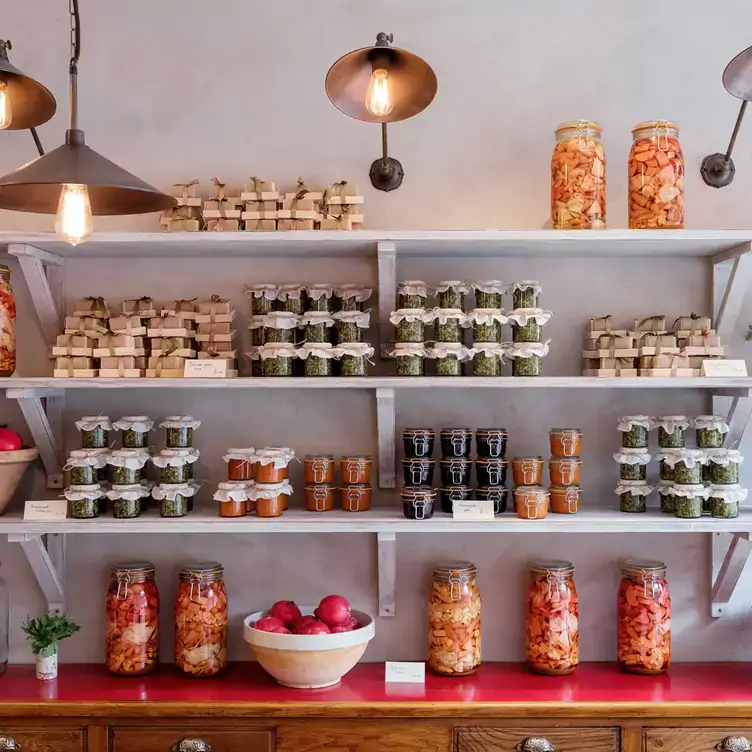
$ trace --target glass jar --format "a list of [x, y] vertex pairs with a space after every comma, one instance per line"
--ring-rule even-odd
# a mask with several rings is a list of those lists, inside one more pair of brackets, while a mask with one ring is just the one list
[[570, 458], [579, 457], [581, 452], [581, 444], [583, 434], [581, 428], [552, 428], [549, 432], [550, 453], [552, 457], [559, 458]]
[[227, 465], [227, 479], [230, 481], [242, 482], [251, 480], [253, 475], [253, 459], [256, 451], [250, 447], [248, 448], [229, 448], [223, 458]]
[[227, 666], [228, 620], [228, 603], [226, 589], [222, 578], [223, 569], [220, 564], [213, 562], [202, 562], [184, 566], [179, 573], [180, 580], [175, 603], [175, 664], [185, 675], [203, 677], [216, 675]]
[[502, 487], [485, 487], [478, 486], [475, 490], [476, 499], [480, 501], [489, 501], [493, 502], [494, 508], [494, 515], [501, 514], [506, 512], [509, 492], [508, 488]]
[[437, 493], [434, 489], [425, 487], [413, 487], [405, 486], [401, 492], [401, 499], [403, 507], [403, 516], [408, 519], [419, 520], [429, 519], [433, 517]]
[[628, 163], [628, 205], [630, 229], [683, 229], [685, 220], [684, 203], [684, 162], [678, 138], [679, 126], [671, 121], [659, 120], [639, 123], [632, 130], [633, 140]]
[[275, 309], [281, 311], [300, 315], [306, 310], [306, 302], [305, 304], [306, 295], [305, 286], [297, 284], [289, 284], [280, 286], [275, 303]]
[[518, 356], [512, 359], [512, 376], [517, 377], [533, 377], [542, 375], [542, 360], [540, 355], [533, 354], [525, 356]]
[[396, 371], [396, 376], [425, 376], [424, 359], [426, 350], [422, 344], [415, 344], [412, 346], [403, 344], [400, 348], [398, 344], [393, 354], [395, 359]]
[[696, 443], [698, 448], [703, 449], [719, 448], [723, 446], [725, 435], [730, 429], [724, 418], [720, 416], [703, 415], [692, 419], [691, 424], [696, 428]]
[[191, 416], [168, 416], [159, 426], [166, 428], [166, 446], [169, 448], [190, 448], [193, 444], [193, 439], [194, 429], [200, 427], [201, 422], [192, 418]]
[[122, 444], [124, 448], [145, 448], [149, 446], [149, 431], [153, 428], [154, 422], [147, 416], [126, 416], [113, 423], [113, 428], [122, 432]]
[[371, 477], [372, 457], [365, 455], [355, 455], [351, 456], [342, 456], [340, 465], [342, 484], [349, 485], [371, 484]]
[[471, 282], [471, 286], [474, 291], [476, 307], [478, 309], [493, 309], [498, 310], [502, 308], [502, 298], [505, 291], [505, 286], [503, 282], [499, 280], [480, 280]]
[[81, 433], [81, 449], [105, 449], [109, 447], [109, 431], [113, 428], [108, 416], [84, 416], [75, 424]]
[[649, 416], [638, 415], [636, 416], [626, 416], [619, 418], [618, 430], [621, 434], [621, 445], [623, 448], [636, 449], [647, 449], [649, 445], [649, 432], [652, 420]]
[[263, 315], [269, 313], [273, 310], [275, 301], [279, 292], [277, 286], [266, 284], [252, 286], [247, 289], [246, 294], [251, 300], [251, 309], [252, 315], [257, 316]]
[[310, 312], [315, 311], [333, 313], [335, 308], [336, 300], [333, 289], [330, 285], [324, 284], [311, 284], [306, 287], [307, 298], [306, 299], [306, 310]]
[[472, 460], [464, 458], [443, 458], [439, 460], [440, 477], [442, 485], [451, 486], [466, 486], [470, 485], [472, 466]]
[[497, 429], [491, 428], [478, 428], [475, 433], [477, 454], [478, 458], [504, 458], [506, 453], [506, 448], [508, 436], [508, 431], [504, 428]]
[[659, 416], [656, 420], [654, 426], [658, 427], [658, 444], [661, 449], [683, 449], [685, 446], [685, 432], [689, 425], [688, 417], [677, 415], [670, 415], [668, 416]]
[[717, 449], [708, 451], [710, 482], [715, 485], [735, 485], [739, 483], [739, 466], [743, 459], [740, 451], [731, 449]]
[[403, 458], [401, 462], [403, 473], [403, 477], [405, 485], [412, 486], [432, 486], [436, 461], [429, 458]]
[[549, 461], [549, 469], [550, 481], [552, 485], [561, 486], [579, 485], [582, 462], [579, 458], [556, 458], [552, 457]]
[[440, 431], [440, 443], [442, 454], [444, 458], [466, 458], [470, 456], [472, 444], [472, 429], [468, 428], [442, 428]]
[[334, 509], [337, 487], [333, 485], [320, 484], [314, 485], [306, 485], [304, 489], [305, 508], [309, 511], [320, 512], [330, 511]]
[[397, 284], [398, 309], [416, 309], [425, 308], [425, 304], [427, 299], [427, 284], [423, 281], [404, 281]]
[[346, 343], [338, 346], [338, 355], [340, 364], [339, 373], [341, 377], [358, 376], [368, 376], [368, 364], [372, 362], [368, 359], [373, 355], [375, 351], [373, 347], [367, 343]]
[[405, 456], [411, 458], [422, 458], [432, 456], [434, 450], [435, 438], [435, 432], [433, 429], [419, 428], [408, 428], [403, 430], [402, 435]]
[[301, 323], [304, 329], [304, 338], [307, 343], [331, 343], [331, 332], [334, 325], [334, 319], [329, 313], [319, 313], [313, 312], [302, 316]]
[[544, 519], [548, 515], [550, 503], [550, 493], [548, 489], [540, 486], [520, 486], [514, 489], [515, 510], [519, 518], [530, 520]]
[[370, 510], [372, 497], [372, 486], [368, 484], [351, 485], [340, 487], [340, 501], [342, 510], [349, 512], [361, 512]]
[[356, 310], [352, 311], [341, 311], [334, 315], [336, 321], [336, 325], [337, 342], [341, 344], [350, 343], [358, 343], [362, 342], [363, 336], [363, 331], [369, 328], [370, 324], [370, 312], [362, 312]]
[[624, 563], [618, 592], [617, 633], [617, 650], [620, 667], [630, 673], [653, 675], [664, 673], [669, 667], [671, 651], [671, 602], [666, 576], [666, 567], [663, 562], [629, 560]]
[[431, 349], [427, 351], [428, 356], [435, 361], [435, 376], [459, 377], [465, 373], [464, 363], [468, 358], [468, 352], [462, 343], [439, 343], [434, 345]]
[[390, 317], [390, 322], [395, 325], [395, 341], [399, 343], [423, 343], [425, 340], [425, 330], [427, 317], [426, 310], [422, 309], [399, 309], [393, 312]]
[[475, 672], [481, 666], [481, 599], [476, 577], [476, 566], [469, 562], [452, 562], [436, 565], [433, 570], [431, 593], [428, 608], [429, 632], [428, 636], [429, 668], [439, 675], [457, 677], [467, 676]]
[[16, 370], [16, 341], [15, 332], [16, 306], [10, 280], [11, 276], [10, 268], [3, 265], [0, 269], [0, 377], [11, 377]]
[[578, 513], [581, 499], [582, 491], [581, 487], [577, 486], [553, 486], [549, 487], [551, 512], [557, 514], [574, 514]]
[[475, 344], [470, 351], [472, 356], [473, 364], [473, 375], [476, 377], [498, 377], [502, 376], [503, 370], [503, 357], [504, 351], [501, 345], [493, 343], [481, 344]]
[[556, 141], [551, 164], [551, 220], [553, 229], [606, 229], [606, 171], [605, 156], [601, 140], [602, 127], [596, 123], [588, 120], [562, 122], [555, 130]]
[[646, 497], [654, 490], [644, 481], [621, 481], [615, 492], [620, 496], [620, 511], [626, 513], [645, 513], [647, 508], [646, 503]]
[[512, 460], [513, 481], [516, 486], [540, 486], [543, 481], [543, 457], [530, 457], [516, 458]]
[[433, 317], [434, 335], [436, 342], [445, 343], [462, 343], [464, 340], [464, 328], [468, 322], [467, 314], [458, 309], [449, 309], [437, 308], [429, 315]]
[[101, 509], [105, 506], [101, 498], [105, 495], [99, 484], [93, 484], [91, 485], [72, 485], [64, 490], [64, 494], [69, 503], [69, 514], [72, 518], [81, 519], [86, 519], [98, 517]]
[[527, 592], [525, 629], [526, 633], [526, 654], [528, 665], [533, 672], [548, 675], [568, 675], [577, 667], [579, 660], [579, 641], [578, 598], [573, 576], [575, 567], [569, 561], [551, 561], [532, 564]]
[[252, 502], [250, 502], [248, 496], [249, 490], [252, 486], [252, 482], [232, 481], [218, 483], [218, 488], [213, 497], [218, 503], [218, 513], [220, 517], [240, 517], [245, 516], [252, 507]]
[[4, 579], [0, 577], [0, 676], [6, 671], [9, 657], [9, 618], [10, 614], [9, 597], [7, 585]]
[[469, 500], [472, 494], [472, 489], [466, 486], [444, 486], [437, 489], [442, 513], [452, 514], [454, 510], [454, 502]]
[[334, 481], [335, 461], [333, 455], [306, 455], [304, 459], [304, 477], [306, 484], [332, 484]]
[[473, 342], [478, 343], [502, 343], [502, 325], [507, 319], [503, 315], [501, 309], [474, 309], [468, 314], [468, 319], [472, 326], [472, 332]]
[[482, 487], [489, 487], [506, 486], [508, 469], [510, 464], [508, 460], [499, 458], [495, 459], [484, 459], [478, 458], [475, 462], [476, 476], [478, 485]]
[[113, 566], [110, 571], [110, 580], [106, 605], [107, 628], [105, 661], [107, 669], [113, 674], [131, 676], [148, 673], [157, 665], [159, 642], [159, 595], [155, 579], [155, 566], [150, 562], [132, 562]]
[[436, 292], [439, 308], [446, 309], [454, 309], [465, 310], [465, 296], [469, 291], [469, 287], [465, 282], [459, 281], [440, 281], [436, 288]]

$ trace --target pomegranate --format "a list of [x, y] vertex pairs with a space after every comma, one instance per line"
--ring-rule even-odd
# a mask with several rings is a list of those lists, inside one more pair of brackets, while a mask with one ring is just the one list
[[360, 624], [355, 618], [351, 616], [349, 621], [345, 624], [336, 626], [331, 629], [331, 632], [334, 633], [349, 632], [361, 628]]
[[294, 601], [277, 601], [271, 608], [268, 613], [269, 616], [279, 619], [287, 627], [294, 626], [301, 617], [301, 611]]
[[303, 635], [307, 635], [330, 634], [330, 630], [324, 622], [312, 621], [304, 624], [296, 630], [295, 634]]
[[321, 600], [318, 607], [314, 612], [316, 617], [330, 628], [347, 624], [351, 617], [350, 604], [345, 598], [339, 595], [329, 595]]
[[307, 623], [314, 622], [318, 621], [315, 616], [311, 615], [301, 615], [298, 619], [293, 622], [292, 627], [293, 631], [297, 631], [301, 626]]
[[22, 448], [22, 442], [20, 436], [14, 431], [8, 428], [4, 425], [0, 425], [0, 451], [14, 451]]
[[260, 619], [253, 625], [255, 629], [262, 631], [273, 631], [278, 628], [286, 628], [283, 622], [277, 618], [271, 616], [267, 616]]
[[264, 630], [271, 633], [280, 634], [291, 634], [290, 630], [283, 626], [276, 626], [275, 628]]

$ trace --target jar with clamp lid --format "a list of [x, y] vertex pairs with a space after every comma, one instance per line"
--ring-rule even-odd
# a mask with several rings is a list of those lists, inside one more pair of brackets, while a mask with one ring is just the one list
[[481, 664], [481, 599], [476, 577], [476, 566], [469, 562], [454, 562], [435, 565], [434, 569], [428, 610], [429, 630], [428, 640], [429, 648], [429, 668], [439, 675], [463, 677], [474, 673]]

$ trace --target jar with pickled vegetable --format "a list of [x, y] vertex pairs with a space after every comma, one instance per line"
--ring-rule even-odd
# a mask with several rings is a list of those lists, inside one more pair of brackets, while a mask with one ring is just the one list
[[724, 442], [725, 436], [729, 431], [729, 427], [725, 420], [722, 416], [704, 415], [694, 417], [690, 420], [690, 424], [695, 428], [697, 447], [702, 449], [721, 448]]
[[476, 309], [501, 309], [503, 296], [506, 291], [506, 287], [501, 280], [481, 280], [471, 282], [471, 286], [475, 294]]
[[671, 601], [666, 576], [666, 567], [664, 562], [629, 560], [624, 563], [618, 594], [617, 633], [617, 647], [618, 659], [621, 669], [630, 673], [653, 675], [665, 673], [669, 666], [671, 654]]
[[562, 122], [555, 130], [556, 141], [551, 164], [551, 220], [553, 229], [606, 229], [606, 171], [605, 156], [601, 140], [602, 127], [596, 123], [588, 120]]
[[112, 425], [108, 416], [85, 416], [75, 423], [81, 434], [81, 449], [100, 449], [109, 448], [109, 433], [112, 429]]
[[430, 599], [428, 607], [429, 634], [428, 639], [430, 669], [441, 676], [463, 677], [473, 673], [481, 666], [481, 599], [476, 577], [476, 566], [469, 562], [450, 562], [434, 566]]
[[124, 448], [147, 448], [149, 445], [149, 433], [154, 425], [154, 421], [145, 416], [126, 416], [113, 423], [113, 430], [122, 431], [122, 444]]
[[200, 562], [184, 566], [179, 573], [180, 580], [175, 603], [175, 664], [186, 675], [197, 677], [215, 676], [227, 666], [228, 620], [228, 603], [226, 590], [223, 580], [223, 566], [214, 562]]
[[574, 580], [574, 566], [568, 561], [552, 561], [532, 564], [526, 602], [526, 654], [528, 665], [533, 672], [548, 675], [563, 675], [571, 673], [577, 667], [579, 660], [579, 641], [578, 598]]
[[503, 345], [496, 343], [476, 343], [468, 351], [473, 363], [473, 376], [478, 377], [498, 377], [502, 376], [505, 351]]
[[160, 483], [169, 484], [186, 483], [194, 478], [193, 466], [198, 460], [200, 455], [199, 450], [187, 448], [183, 449], [165, 449], [160, 451], [159, 455], [152, 458], [153, 464], [160, 469]]
[[107, 628], [105, 665], [111, 673], [126, 676], [134, 676], [148, 673], [157, 665], [159, 642], [159, 595], [155, 579], [155, 566], [147, 562], [134, 562], [115, 565], [110, 569], [110, 580], [106, 605]]
[[680, 126], [670, 121], [658, 120], [638, 123], [632, 130], [633, 141], [628, 164], [628, 205], [630, 229], [683, 229], [685, 220], [684, 201], [684, 160], [678, 139]]
[[645, 513], [647, 508], [646, 505], [646, 497], [653, 491], [653, 487], [649, 485], [644, 481], [632, 481], [622, 480], [617, 487], [615, 492], [620, 496], [620, 511], [626, 513]]
[[201, 424], [201, 420], [196, 420], [191, 416], [167, 416], [160, 426], [166, 428], [166, 446], [169, 448], [190, 448], [193, 444], [193, 438], [194, 432]]
[[674, 511], [675, 516], [681, 518], [698, 518], [702, 516], [704, 506], [710, 490], [700, 483], [691, 485], [689, 484], [681, 485], [675, 484], [673, 489], [674, 501], [675, 506]]

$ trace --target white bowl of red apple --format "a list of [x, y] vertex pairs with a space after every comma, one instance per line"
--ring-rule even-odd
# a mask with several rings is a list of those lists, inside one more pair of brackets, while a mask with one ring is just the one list
[[375, 635], [374, 619], [366, 613], [352, 609], [344, 597], [337, 595], [325, 596], [316, 608], [300, 607], [292, 601], [278, 601], [270, 609], [253, 613], [244, 619], [244, 638], [249, 644], [255, 658], [262, 667], [282, 685], [295, 688], [320, 688], [335, 685], [355, 666], [365, 651], [369, 642]]

